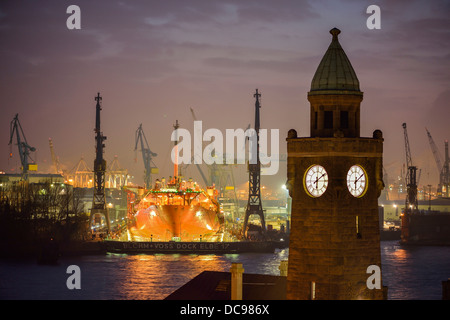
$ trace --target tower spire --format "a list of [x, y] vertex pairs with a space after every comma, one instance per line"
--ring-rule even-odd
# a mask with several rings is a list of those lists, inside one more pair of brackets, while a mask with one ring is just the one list
[[311, 88], [308, 94], [308, 99], [311, 104], [311, 115], [310, 120], [311, 136], [316, 137], [359, 137], [360, 133], [360, 103], [363, 98], [363, 94], [360, 90], [359, 81], [353, 68], [345, 52], [339, 43], [338, 36], [341, 32], [338, 28], [334, 28], [329, 31], [332, 36], [332, 40], [319, 65], [311, 82]]
[[340, 94], [344, 93], [351, 94], [360, 93], [359, 81], [353, 68], [352, 65], [338, 40], [338, 35], [342, 32], [338, 29], [334, 28], [329, 31], [332, 36], [332, 40], [317, 69], [311, 82], [311, 89], [308, 95], [315, 94], [319, 94], [322, 92], [331, 93], [339, 91]]

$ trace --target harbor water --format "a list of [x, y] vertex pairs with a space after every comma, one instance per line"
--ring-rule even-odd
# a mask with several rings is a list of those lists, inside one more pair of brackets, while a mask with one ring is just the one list
[[[278, 275], [280, 260], [288, 260], [288, 249], [271, 254], [265, 253], [230, 254], [224, 255], [188, 255], [174, 254], [136, 255], [114, 254], [61, 258], [58, 264], [53, 266], [36, 264], [33, 260], [0, 260], [0, 300], [30, 299], [48, 300], [46, 299], [121, 300], [135, 299], [142, 300], [158, 300], [162, 299], [203, 271], [229, 271], [232, 262], [238, 262], [243, 264], [245, 272]], [[381, 249], [383, 285], [388, 287], [388, 300], [440, 300], [442, 296], [441, 282], [450, 278], [450, 247], [410, 247], [400, 246], [398, 241], [381, 241]], [[66, 269], [71, 265], [77, 265], [80, 269], [81, 289], [68, 289], [66, 282], [71, 275]]]

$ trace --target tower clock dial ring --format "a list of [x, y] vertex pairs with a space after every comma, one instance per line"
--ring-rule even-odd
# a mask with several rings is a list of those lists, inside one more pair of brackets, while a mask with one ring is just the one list
[[358, 198], [364, 196], [365, 193], [367, 189], [367, 175], [363, 167], [359, 165], [353, 165], [349, 170], [347, 174], [347, 186], [349, 191], [353, 196]]
[[304, 177], [304, 186], [307, 194], [313, 197], [320, 197], [326, 190], [328, 186], [328, 175], [324, 167], [317, 165], [311, 165], [306, 171]]

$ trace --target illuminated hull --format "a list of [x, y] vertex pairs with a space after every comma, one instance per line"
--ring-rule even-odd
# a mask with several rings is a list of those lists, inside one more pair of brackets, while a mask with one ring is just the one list
[[147, 208], [138, 211], [135, 216], [135, 225], [129, 229], [131, 239], [135, 241], [170, 241], [175, 239], [185, 241], [219, 241], [220, 233], [223, 222], [220, 218], [218, 212], [212, 210], [208, 210], [198, 205], [152, 205]]

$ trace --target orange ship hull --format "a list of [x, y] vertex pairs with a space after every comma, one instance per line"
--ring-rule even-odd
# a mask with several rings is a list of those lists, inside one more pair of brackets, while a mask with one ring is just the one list
[[[214, 193], [209, 194], [196, 186], [191, 187], [183, 185], [177, 187], [169, 186], [169, 188], [157, 188], [147, 191], [146, 195], [134, 205], [134, 213], [130, 212], [133, 223], [128, 229], [129, 235], [129, 240], [136, 241], [221, 241], [222, 229], [224, 222], [223, 216], [220, 212], [220, 206], [212, 195]], [[134, 203], [134, 200], [130, 198], [128, 203]]]
[[152, 205], [147, 208], [138, 211], [135, 216], [135, 225], [129, 229], [131, 235], [136, 240], [169, 241], [175, 239], [179, 239], [183, 241], [206, 241], [215, 239], [221, 230], [222, 222], [217, 212], [205, 209], [198, 205], [159, 205], [161, 206]]

